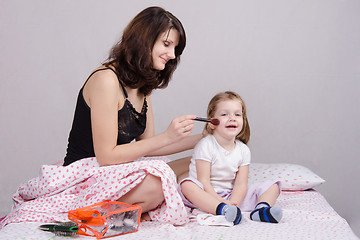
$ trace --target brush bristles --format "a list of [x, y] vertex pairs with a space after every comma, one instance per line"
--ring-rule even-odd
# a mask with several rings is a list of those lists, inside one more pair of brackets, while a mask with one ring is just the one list
[[211, 119], [211, 123], [216, 126], [220, 124], [220, 120], [215, 118], [213, 119]]

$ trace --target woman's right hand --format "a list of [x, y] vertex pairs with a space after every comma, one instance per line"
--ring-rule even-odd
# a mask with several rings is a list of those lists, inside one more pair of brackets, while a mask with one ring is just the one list
[[165, 132], [165, 133], [172, 143], [181, 140], [192, 132], [194, 125], [194, 121], [192, 120], [196, 118], [196, 116], [194, 115], [183, 115], [181, 116], [176, 118], [172, 120], [169, 126]]

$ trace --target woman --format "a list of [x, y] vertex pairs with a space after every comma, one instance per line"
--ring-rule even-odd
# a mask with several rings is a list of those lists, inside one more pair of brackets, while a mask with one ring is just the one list
[[[14, 196], [15, 206], [14, 211], [5, 218], [2, 225], [12, 222], [27, 221], [61, 221], [67, 211], [105, 200], [117, 200], [130, 204], [141, 205], [143, 214], [155, 209], [161, 209], [149, 215], [154, 219], [179, 224], [186, 222], [186, 212], [183, 207], [172, 214], [178, 214], [179, 218], [175, 221], [168, 216], [170, 203], [180, 207], [181, 198], [176, 191], [176, 179], [174, 173], [163, 160], [156, 158], [141, 158], [172, 154], [193, 148], [202, 136], [188, 136], [192, 132], [194, 115], [186, 115], [173, 119], [166, 131], [155, 136], [151, 97], [152, 90], [166, 87], [179, 61], [186, 44], [185, 32], [180, 21], [169, 12], [159, 7], [150, 7], [139, 13], [124, 30], [122, 38], [112, 49], [107, 61], [90, 75], [80, 90], [77, 101], [73, 123], [69, 138], [67, 153], [62, 166], [43, 166], [41, 176], [20, 187]], [[188, 159], [171, 163], [176, 175], [187, 171]], [[165, 198], [166, 202], [162, 207], [158, 208]], [[30, 205], [32, 212], [27, 212]], [[140, 158], [144, 161], [134, 161]], [[35, 215], [34, 211], [42, 214]], [[150, 216], [144, 215], [146, 220]], [[58, 198], [62, 201], [60, 206]]]
[[[150, 93], [157, 88], [163, 88], [167, 86], [173, 72], [177, 66], [186, 43], [185, 31], [180, 21], [170, 13], [159, 7], [150, 7], [138, 14], [130, 23], [124, 31], [121, 41], [113, 47], [107, 62], [99, 68], [88, 78], [80, 92], [72, 130], [70, 134], [65, 166], [77, 160], [95, 156], [101, 166], [105, 166], [130, 162], [144, 156], [155, 156], [166, 155], [192, 148], [200, 137], [184, 138], [192, 131], [194, 115], [182, 116], [173, 120], [166, 131], [155, 136], [154, 131], [154, 125]], [[124, 196], [119, 200], [128, 203], [141, 205], [144, 212], [151, 210], [163, 201], [160, 179], [149, 174], [140, 185], [130, 193]], [[134, 138], [138, 141], [131, 142]], [[147, 197], [143, 199], [145, 192]], [[82, 127], [85, 122], [86, 128]]]

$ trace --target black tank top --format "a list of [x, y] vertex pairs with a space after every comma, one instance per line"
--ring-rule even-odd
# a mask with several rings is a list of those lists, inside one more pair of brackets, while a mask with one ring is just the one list
[[[111, 68], [103, 68], [95, 71], [90, 75], [81, 89], [80, 89], [78, 97], [71, 131], [69, 135], [67, 151], [63, 165], [66, 166], [78, 160], [89, 157], [95, 157], [92, 135], [91, 124], [91, 108], [86, 103], [83, 96], [83, 89], [87, 81], [93, 74], [99, 71], [110, 69], [117, 75], [115, 71]], [[137, 112], [136, 110], [128, 99], [128, 95], [124, 86], [118, 76], [117, 76], [125, 96], [125, 102], [123, 107], [118, 112], [118, 134], [117, 143], [118, 145], [122, 144], [129, 143], [144, 132], [146, 125], [147, 102], [145, 97], [141, 113]]]

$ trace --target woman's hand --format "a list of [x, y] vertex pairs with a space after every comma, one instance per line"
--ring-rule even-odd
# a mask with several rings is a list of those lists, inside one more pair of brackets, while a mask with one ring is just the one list
[[170, 140], [170, 142], [175, 142], [179, 141], [191, 133], [193, 129], [194, 125], [194, 121], [192, 120], [196, 118], [196, 116], [194, 115], [184, 115], [179, 117], [172, 120], [169, 126], [165, 132], [165, 133]]

